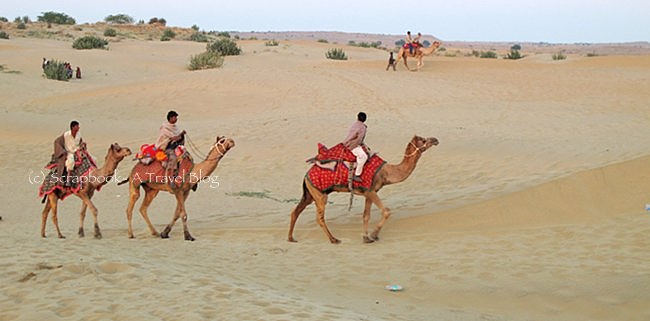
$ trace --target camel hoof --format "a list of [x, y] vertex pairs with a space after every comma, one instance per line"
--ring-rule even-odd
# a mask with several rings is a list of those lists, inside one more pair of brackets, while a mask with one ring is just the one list
[[60, 235], [59, 233], [58, 238], [62, 239], [65, 239], [66, 237], [61, 234]]
[[131, 239], [135, 239], [135, 236], [133, 235], [129, 235], [128, 238]]
[[80, 228], [78, 232], [79, 237], [85, 237], [85, 234], [83, 228]]
[[288, 240], [290, 242], [297, 243], [297, 240], [292, 237], [289, 237]]
[[364, 243], [374, 243], [375, 240], [368, 237], [369, 236], [364, 236], [363, 239]]
[[196, 241], [194, 240], [196, 239], [191, 236], [187, 237], [186, 235], [185, 240], [188, 241]]
[[330, 240], [332, 244], [339, 244], [342, 242], [338, 239], [334, 238]]
[[162, 239], [166, 239], [169, 238], [169, 235], [165, 233], [161, 233], [160, 236]]
[[102, 234], [100, 233], [98, 233], [94, 235], [95, 239], [102, 239]]

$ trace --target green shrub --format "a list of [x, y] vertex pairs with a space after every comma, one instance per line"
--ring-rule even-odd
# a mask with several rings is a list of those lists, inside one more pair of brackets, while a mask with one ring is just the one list
[[445, 52], [446, 50], [446, 48], [442, 46], [438, 48], [437, 51], [440, 52]]
[[480, 56], [480, 52], [476, 50], [472, 50], [472, 51], [471, 55], [475, 57], [479, 57]]
[[599, 56], [597, 53], [593, 52], [591, 53], [589, 53], [585, 56], [588, 57], [594, 57]]
[[191, 35], [190, 34], [189, 40], [197, 42], [208, 42], [209, 40], [206, 34], [205, 33], [197, 32], [196, 32]]
[[17, 29], [21, 29], [22, 30], [26, 29], [26, 24], [22, 22], [19, 22], [17, 25]]
[[0, 22], [8, 22], [8, 19], [5, 17], [0, 17]]
[[104, 32], [104, 36], [109, 37], [113, 37], [117, 36], [117, 34], [116, 30], [111, 28], [107, 28]]
[[562, 53], [557, 53], [552, 56], [553, 61], [554, 60], [565, 60], [567, 57]]
[[116, 15], [111, 15], [107, 16], [104, 20], [106, 23], [113, 24], [133, 24], [134, 22], [134, 18], [128, 15], [124, 14], [118, 14]]
[[63, 13], [51, 12], [43, 12], [43, 16], [38, 16], [37, 19], [40, 22], [44, 22], [58, 24], [62, 24], [73, 25], [76, 23], [75, 19]]
[[172, 39], [175, 38], [176, 34], [172, 29], [168, 28], [166, 28], [163, 32], [162, 38], [168, 38]]
[[237, 46], [236, 42], [228, 38], [223, 38], [217, 40], [214, 42], [207, 45], [206, 48], [207, 51], [211, 51], [219, 53], [222, 56], [237, 55], [241, 55], [241, 49]]
[[273, 39], [274, 40], [270, 40], [265, 42], [265, 46], [278, 46], [279, 44], [279, 42]]
[[328, 43], [328, 40], [326, 39], [318, 39], [317, 42], [324, 43]]
[[188, 66], [188, 70], [194, 70], [211, 69], [221, 67], [223, 63], [224, 58], [217, 52], [211, 51], [207, 51], [190, 58], [190, 62]]
[[511, 49], [511, 52], [507, 54], [504, 58], [507, 59], [515, 60], [523, 58], [523, 57], [519, 51], [514, 49]]
[[327, 51], [326, 56], [327, 59], [340, 60], [346, 60], [348, 59], [343, 49], [339, 48], [332, 48]]
[[64, 63], [56, 60], [52, 60], [45, 66], [44, 71], [46, 78], [50, 79], [66, 81], [68, 80], [67, 73]]
[[72, 47], [76, 49], [104, 49], [108, 45], [108, 41], [105, 40], [94, 36], [84, 36], [84, 37], [76, 39], [73, 44]]
[[481, 51], [480, 54], [480, 58], [488, 58], [493, 59], [497, 58], [497, 53], [491, 50], [486, 52], [485, 51]]
[[199, 27], [196, 25], [192, 25], [191, 29], [192, 29], [197, 32], [199, 31]]
[[513, 50], [517, 50], [517, 51], [522, 49], [521, 45], [517, 44], [514, 45], [510, 47], [511, 51]]
[[0, 39], [9, 39], [9, 35], [4, 31], [0, 31]]

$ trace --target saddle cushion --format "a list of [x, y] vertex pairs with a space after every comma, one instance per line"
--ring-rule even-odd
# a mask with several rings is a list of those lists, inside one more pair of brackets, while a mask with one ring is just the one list
[[185, 154], [185, 156], [181, 158], [176, 176], [172, 176], [172, 173], [167, 173], [161, 161], [154, 161], [147, 165], [139, 162], [135, 165], [131, 178], [134, 181], [131, 183], [140, 185], [145, 183], [166, 184], [172, 184], [172, 187], [180, 187], [185, 182], [198, 183], [201, 178], [199, 177], [190, 177], [189, 173], [194, 166], [193, 160], [189, 154]]
[[[315, 164], [310, 168], [306, 175], [306, 177], [310, 184], [322, 192], [325, 192], [335, 187], [348, 187], [349, 179], [349, 172], [350, 168], [345, 161], [338, 161], [333, 169], [324, 168]], [[353, 188], [365, 191], [370, 189], [373, 183], [376, 172], [379, 171], [386, 162], [376, 154], [371, 156], [365, 164], [361, 177], [362, 181], [361, 182], [353, 181]], [[353, 154], [353, 160], [356, 160]]]
[[[88, 175], [91, 169], [96, 168], [96, 164], [95, 162], [87, 151], [83, 150], [84, 151], [77, 151], [74, 156], [75, 162], [75, 166], [71, 173], [66, 173], [69, 178], [65, 177], [57, 177], [57, 167], [56, 169], [57, 161], [54, 157], [45, 167], [51, 171], [44, 177], [43, 182], [39, 188], [38, 196], [41, 197], [52, 193], [56, 191], [60, 191], [60, 199], [63, 200], [68, 196], [79, 191], [82, 188], [83, 184], [88, 182]], [[96, 190], [98, 191], [101, 189], [101, 185]]]

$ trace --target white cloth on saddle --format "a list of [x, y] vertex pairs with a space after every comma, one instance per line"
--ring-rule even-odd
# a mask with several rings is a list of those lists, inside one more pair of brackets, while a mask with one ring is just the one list
[[172, 124], [167, 121], [161, 125], [160, 129], [160, 133], [156, 143], [155, 144], [156, 149], [160, 149], [165, 150], [167, 146], [170, 142], [172, 137], [180, 135], [181, 131], [177, 128], [176, 124]]
[[74, 157], [75, 152], [80, 148], [81, 139], [81, 135], [79, 131], [76, 133], [76, 137], [73, 137], [71, 130], [69, 130], [63, 133], [64, 139], [65, 147], [67, 154], [65, 165], [69, 173], [74, 169], [75, 162]]

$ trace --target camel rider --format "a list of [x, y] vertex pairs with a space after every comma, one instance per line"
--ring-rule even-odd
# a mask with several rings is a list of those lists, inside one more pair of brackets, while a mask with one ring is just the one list
[[409, 53], [412, 54], [413, 54], [413, 40], [411, 36], [411, 32], [407, 30], [406, 43], [409, 49]]
[[415, 51], [419, 50], [420, 47], [421, 49], [421, 45], [420, 41], [421, 37], [422, 36], [420, 32], [418, 32], [417, 36], [412, 40], [412, 44], [411, 44]]
[[360, 182], [361, 180], [360, 176], [363, 171], [363, 167], [368, 158], [368, 156], [363, 147], [365, 146], [364, 141], [366, 135], [367, 127], [364, 123], [368, 116], [363, 112], [358, 112], [357, 119], [350, 127], [348, 135], [343, 143], [356, 157], [357, 163], [353, 180]]
[[75, 160], [74, 158], [75, 154], [78, 150], [86, 148], [86, 144], [81, 137], [79, 132], [80, 126], [78, 121], [73, 120], [70, 124], [70, 129], [55, 139], [54, 144], [54, 152], [52, 157], [56, 164], [56, 177], [60, 179], [63, 177], [64, 169], [67, 170], [67, 177], [66, 182], [69, 182], [70, 177], [69, 174], [74, 170], [75, 164]]
[[166, 169], [175, 171], [177, 167], [177, 158], [174, 149], [180, 145], [184, 145], [184, 136], [186, 132], [185, 130], [179, 130], [176, 124], [178, 119], [178, 113], [172, 110], [167, 113], [167, 121], [162, 124], [160, 128], [160, 133], [156, 143], [155, 144], [156, 149], [160, 150], [164, 150], [167, 156], [167, 164]]

